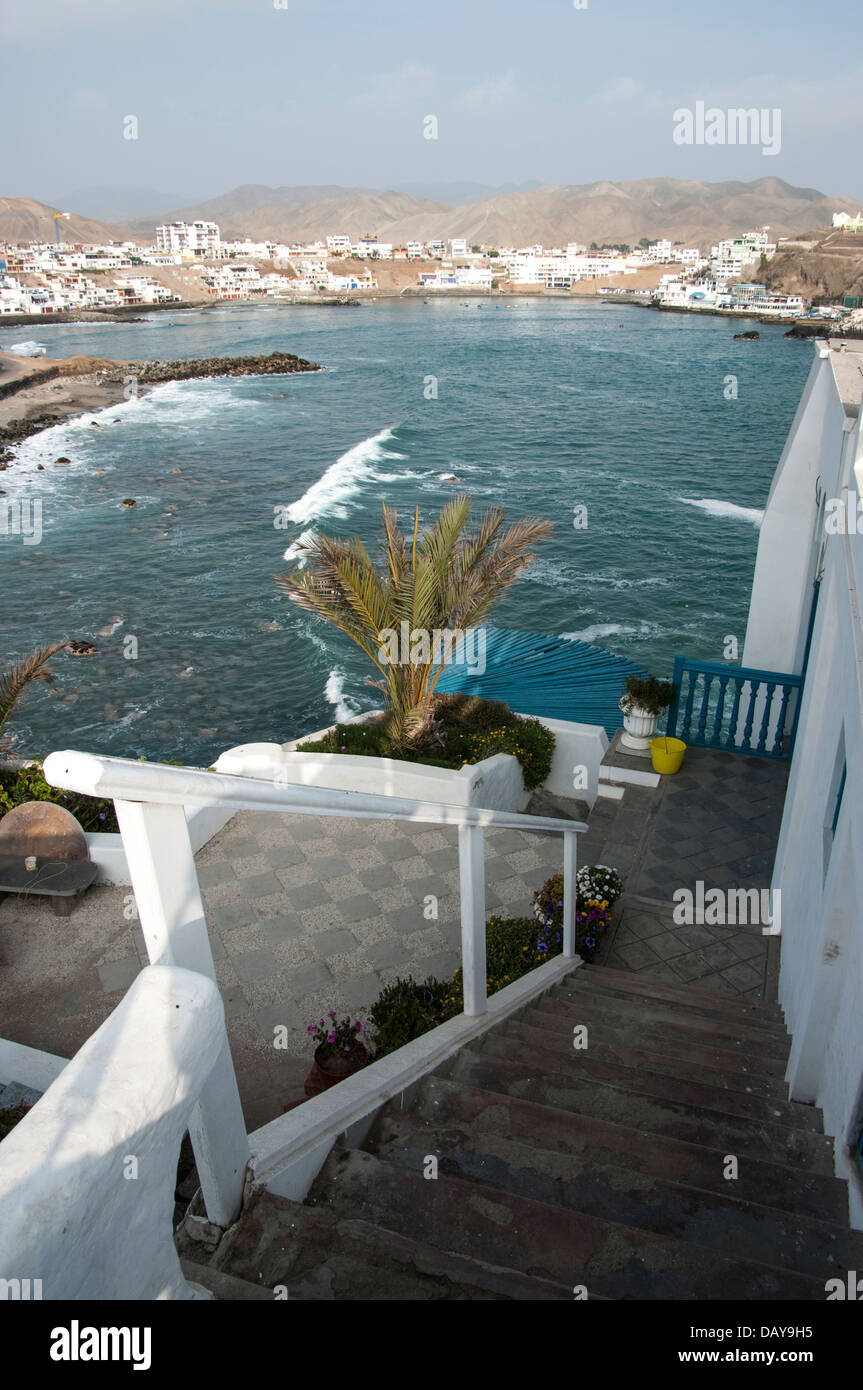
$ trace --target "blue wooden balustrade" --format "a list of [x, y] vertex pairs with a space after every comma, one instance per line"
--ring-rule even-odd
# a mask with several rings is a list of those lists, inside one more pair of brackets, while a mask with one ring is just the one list
[[784, 760], [791, 760], [799, 715], [803, 676], [693, 660], [678, 654], [675, 659], [673, 678], [676, 694], [668, 713], [666, 735], [681, 739], [689, 745]]

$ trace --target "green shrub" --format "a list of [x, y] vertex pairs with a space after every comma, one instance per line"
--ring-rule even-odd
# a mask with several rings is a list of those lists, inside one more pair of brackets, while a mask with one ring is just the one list
[[661, 680], [651, 675], [645, 676], [633, 673], [626, 677], [624, 685], [624, 698], [630, 702], [631, 707], [637, 707], [652, 715], [659, 716], [669, 707], [676, 693], [676, 687], [670, 682]]
[[[560, 953], [562, 949], [562, 932], [531, 918], [504, 918], [489, 916], [486, 927], [487, 994], [492, 995]], [[464, 1007], [462, 970], [455, 972], [444, 1000], [443, 1020], [448, 1019], [462, 1012]]]
[[554, 735], [537, 720], [520, 719], [515, 725], [506, 726], [475, 735], [473, 741], [474, 757], [469, 761], [479, 761], [498, 753], [506, 753], [514, 755], [521, 765], [525, 787], [529, 790], [541, 785], [550, 773], [555, 742]]
[[434, 702], [434, 725], [427, 739], [415, 747], [396, 752], [390, 742], [387, 719], [373, 725], [340, 724], [321, 738], [298, 745], [297, 751], [338, 753], [397, 758], [422, 764], [458, 769], [500, 752], [509, 753], [517, 758], [522, 768], [526, 788], [532, 789], [542, 784], [550, 772], [555, 741], [554, 735], [536, 720], [516, 715], [505, 704], [461, 693], [436, 696]]
[[22, 1101], [17, 1104], [0, 1110], [0, 1141], [7, 1136], [19, 1121], [23, 1119], [31, 1107]]
[[19, 769], [0, 768], [0, 813], [4, 814], [16, 806], [29, 801], [51, 802], [62, 806], [74, 816], [85, 832], [119, 833], [113, 801], [109, 799], [100, 799], [53, 787], [45, 781], [40, 763], [32, 766]]
[[370, 1022], [375, 1032], [376, 1057], [380, 1057], [397, 1049], [434, 1028], [441, 1022], [444, 999], [450, 987], [444, 982], [430, 976], [421, 984], [409, 976], [405, 979], [400, 978], [384, 989], [369, 1011]]

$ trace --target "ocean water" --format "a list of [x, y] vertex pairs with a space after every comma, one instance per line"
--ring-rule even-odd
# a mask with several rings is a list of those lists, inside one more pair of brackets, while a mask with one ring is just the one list
[[[471, 299], [329, 308], [263, 306], [153, 313], [137, 324], [43, 325], [2, 331], [0, 348], [44, 347], [49, 358], [75, 354], [147, 359], [291, 351], [327, 366], [323, 373], [165, 384], [134, 400], [45, 432], [19, 446], [20, 463], [0, 475], [6, 504], [41, 504], [41, 542], [0, 534], [0, 658], [63, 638], [89, 638], [99, 650], [93, 658], [56, 657], [54, 685], [30, 687], [13, 719], [29, 753], [65, 748], [206, 762], [233, 743], [292, 738], [377, 703], [366, 661], [345, 638], [293, 605], [272, 582], [293, 542], [309, 531], [359, 535], [373, 547], [379, 535], [381, 499], [428, 522], [457, 490], [469, 492], [476, 511], [502, 504], [511, 520], [523, 515], [554, 519], [557, 533], [492, 617], [496, 624], [591, 641], [668, 676], [675, 652], [719, 660], [728, 634], [743, 642], [761, 510], [811, 362], [812, 347], [765, 326], [757, 343], [734, 342], [732, 334], [752, 324], [565, 300], [483, 301]], [[587, 508], [587, 527], [575, 527], [576, 508]]]

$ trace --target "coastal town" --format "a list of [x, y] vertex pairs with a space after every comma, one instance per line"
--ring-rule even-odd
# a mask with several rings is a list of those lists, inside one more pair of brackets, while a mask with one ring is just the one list
[[[355, 240], [343, 233], [305, 244], [223, 239], [218, 223], [210, 221], [172, 222], [157, 226], [151, 245], [132, 240], [102, 245], [68, 244], [61, 239], [62, 214], [55, 214], [55, 244], [0, 245], [0, 318], [11, 319], [226, 301], [290, 303], [359, 302], [366, 298], [458, 294], [589, 294], [679, 311], [727, 313], [782, 321], [814, 316], [812, 304], [801, 295], [772, 292], [759, 279], [778, 251], [795, 244], [788, 238], [770, 241], [769, 226], [724, 239], [707, 248], [645, 238], [636, 246], [568, 243], [565, 247], [497, 247], [470, 243], [466, 238], [388, 244], [371, 234]], [[841, 303], [817, 305], [817, 317], [857, 324], [861, 316], [859, 298], [845, 297]], [[835, 215], [834, 227], [859, 232], [863, 216]]]

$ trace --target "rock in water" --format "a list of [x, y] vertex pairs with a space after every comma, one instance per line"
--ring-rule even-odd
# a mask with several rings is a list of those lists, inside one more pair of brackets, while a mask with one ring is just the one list
[[122, 506], [127, 509], [131, 509], [136, 508], [137, 504], [135, 500], [130, 498], [122, 499]]
[[71, 654], [76, 657], [87, 657], [96, 654], [97, 650], [94, 644], [84, 639], [73, 639], [68, 642], [67, 647]]

